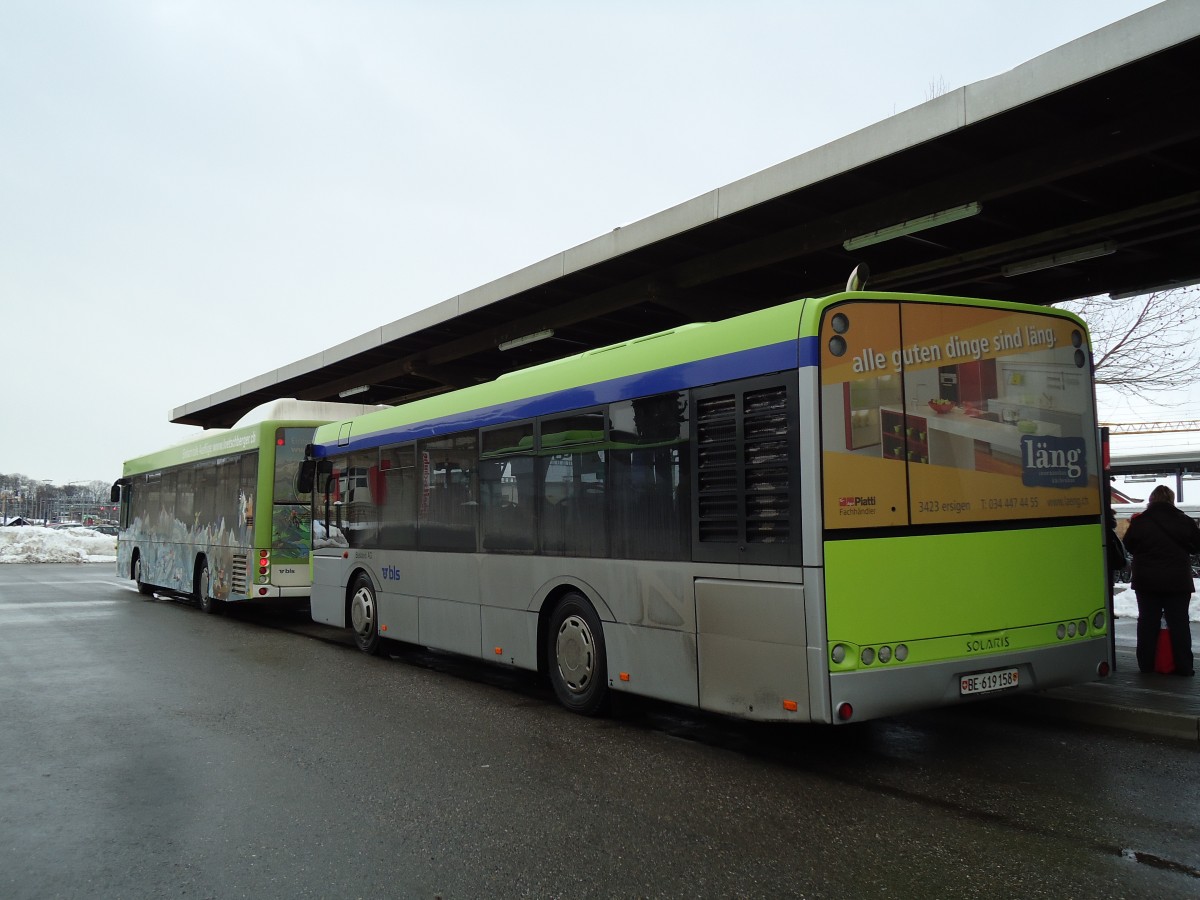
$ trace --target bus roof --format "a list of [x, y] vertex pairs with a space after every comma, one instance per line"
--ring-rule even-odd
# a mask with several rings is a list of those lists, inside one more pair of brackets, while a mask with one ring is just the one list
[[[816, 364], [816, 336], [822, 311], [831, 305], [852, 300], [869, 300], [947, 303], [1011, 310], [1066, 318], [1084, 327], [1078, 317], [1066, 311], [1035, 305], [967, 298], [861, 291], [792, 301], [725, 320], [681, 326], [505, 374], [492, 381], [318, 427], [313, 443], [319, 448], [331, 445], [370, 446], [370, 437], [406, 427], [413, 437], [526, 418], [545, 413], [537, 399], [549, 394], [578, 389], [574, 409], [607, 402], [599, 387], [636, 380], [641, 396], [674, 390], [696, 383], [694, 371], [684, 380], [681, 370], [720, 358], [711, 378], [715, 381]], [[731, 369], [743, 360], [748, 371]]]
[[161, 450], [128, 460], [124, 463], [123, 472], [124, 477], [162, 469], [166, 469], [207, 459], [234, 455], [262, 447], [265, 442], [273, 440], [276, 429], [282, 427], [312, 428], [324, 424], [324, 420], [267, 420], [228, 430], [210, 430]]

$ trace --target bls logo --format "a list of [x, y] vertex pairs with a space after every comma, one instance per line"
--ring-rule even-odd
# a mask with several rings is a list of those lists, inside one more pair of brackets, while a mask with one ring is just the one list
[[396, 581], [400, 580], [400, 573], [399, 569], [393, 566], [384, 566], [381, 570], [381, 575], [384, 580], [392, 580]]

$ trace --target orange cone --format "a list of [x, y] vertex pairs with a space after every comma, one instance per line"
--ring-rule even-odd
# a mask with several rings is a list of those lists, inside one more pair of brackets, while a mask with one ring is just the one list
[[1161, 623], [1157, 641], [1155, 661], [1155, 672], [1162, 674], [1172, 674], [1175, 668], [1169, 630], [1164, 619]]

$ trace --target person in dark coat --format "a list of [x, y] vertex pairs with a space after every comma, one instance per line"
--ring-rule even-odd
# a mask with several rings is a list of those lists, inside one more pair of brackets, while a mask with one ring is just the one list
[[1129, 562], [1126, 549], [1116, 531], [1116, 520], [1110, 508], [1106, 516], [1106, 553], [1111, 580], [1115, 580], [1129, 565]]
[[1136, 595], [1138, 611], [1136, 655], [1141, 672], [1153, 672], [1158, 633], [1161, 619], [1165, 617], [1169, 630], [1176, 675], [1189, 676], [1195, 675], [1188, 612], [1190, 597], [1195, 589], [1189, 556], [1200, 552], [1200, 527], [1174, 504], [1175, 494], [1168, 486], [1158, 486], [1151, 492], [1146, 510], [1132, 518], [1123, 541], [1132, 558], [1132, 588]]

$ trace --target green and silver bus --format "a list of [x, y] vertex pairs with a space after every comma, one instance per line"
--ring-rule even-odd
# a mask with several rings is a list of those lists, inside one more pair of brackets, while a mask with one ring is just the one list
[[[117, 573], [134, 580], [143, 595], [161, 591], [191, 596], [205, 612], [218, 612], [226, 602], [306, 600], [310, 591], [311, 497], [296, 492], [296, 475], [317, 426], [337, 416], [364, 412], [368, 406], [281, 401], [247, 416], [234, 429], [210, 431], [156, 453], [128, 460], [112, 492], [112, 502], [120, 502]], [[262, 415], [270, 417], [260, 421], [247, 421]]]
[[587, 715], [600, 711], [615, 690], [754, 720], [841, 723], [1089, 680], [1108, 674], [1110, 620], [1091, 350], [1085, 324], [1067, 312], [1034, 305], [862, 291], [795, 301], [728, 320], [679, 328], [511, 373], [484, 384], [318, 427], [301, 480], [312, 479], [314, 541], [311, 610], [315, 621], [350, 629], [364, 652], [391, 638], [546, 674], [564, 706]]

